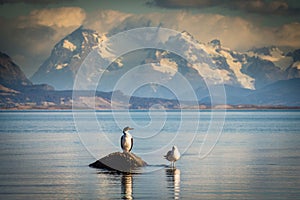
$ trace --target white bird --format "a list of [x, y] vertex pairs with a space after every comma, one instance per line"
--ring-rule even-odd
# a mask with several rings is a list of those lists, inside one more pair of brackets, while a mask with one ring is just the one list
[[132, 130], [133, 130], [133, 128], [127, 127], [126, 126], [123, 130], [123, 134], [121, 138], [121, 147], [123, 150], [123, 152], [130, 152], [133, 146], [133, 138], [129, 132], [127, 131]]
[[177, 147], [175, 145], [174, 147], [173, 145], [172, 150], [168, 151], [166, 155], [164, 156], [167, 160], [171, 162], [173, 168], [174, 166], [175, 168], [175, 163], [180, 157], [180, 153]]

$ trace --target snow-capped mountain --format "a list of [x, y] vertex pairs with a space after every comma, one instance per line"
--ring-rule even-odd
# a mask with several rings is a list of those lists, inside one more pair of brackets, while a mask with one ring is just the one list
[[[197, 108], [192, 106], [187, 102], [179, 103], [175, 98], [174, 94], [168, 89], [153, 83], [137, 89], [134, 95], [127, 96], [119, 91], [109, 92], [79, 91], [76, 99], [73, 95], [73, 91], [55, 91], [50, 85], [33, 85], [25, 76], [18, 66], [6, 54], [0, 53], [0, 78], [1, 82], [0, 87], [0, 105], [1, 109], [28, 109], [32, 108], [39, 109], [55, 108], [60, 109], [65, 108], [70, 109], [74, 105], [83, 109], [88, 108], [107, 109], [111, 109], [111, 106], [120, 109], [127, 108], [128, 102], [131, 109], [140, 109], [159, 108], [171, 109], [188, 108]], [[237, 108], [261, 106], [300, 106], [300, 100], [299, 91], [300, 83], [300, 78], [278, 81], [256, 90], [252, 90], [225, 84], [226, 85], [213, 85], [212, 88], [224, 88], [226, 95], [226, 106], [233, 108]], [[202, 108], [210, 107], [210, 105], [222, 108], [222, 101], [216, 100], [212, 105], [212, 100], [208, 89], [205, 84], [201, 84], [198, 78], [198, 87], [195, 91]], [[191, 67], [181, 67], [180, 65], [186, 66], [182, 59], [173, 55], [172, 61], [178, 63], [177, 68], [173, 62], [174, 68], [179, 69], [181, 73], [187, 76], [195, 74]], [[166, 64], [172, 65], [170, 62], [171, 57], [162, 58], [169, 54], [166, 52], [151, 51], [147, 53], [148, 57], [152, 57], [152, 60], [157, 59], [157, 62], [166, 62]], [[140, 96], [170, 96], [170, 100], [159, 98], [146, 98], [136, 97], [135, 95]], [[120, 66], [109, 67], [108, 73], [117, 72]], [[129, 63], [133, 63], [128, 58], [132, 56], [136, 57], [135, 52], [131, 55], [126, 57]], [[299, 52], [296, 51], [292, 56], [296, 60]], [[174, 71], [170, 69], [169, 78], [174, 76]], [[145, 51], [144, 54], [139, 54], [141, 58], [145, 58]], [[163, 70], [161, 68], [159, 72], [165, 72], [168, 68]], [[123, 101], [125, 99], [129, 99], [129, 102]], [[194, 80], [190, 76], [188, 80]], [[182, 85], [178, 83], [178, 89]], [[218, 97], [219, 93], [213, 94]], [[184, 97], [189, 95], [183, 93]], [[153, 69], [150, 64], [149, 69]], [[153, 68], [161, 67], [158, 65]]]
[[35, 83], [46, 83], [54, 86], [57, 90], [68, 89], [72, 89], [75, 75], [82, 62], [86, 57], [92, 50], [92, 49], [97, 47], [100, 42], [105, 39], [105, 37], [92, 30], [88, 30], [80, 27], [69, 35], [64, 38], [58, 43], [55, 46], [51, 53], [50, 57], [43, 63], [35, 74], [30, 79]]
[[[164, 44], [169, 45], [176, 44], [187, 60], [178, 55], [173, 52], [161, 50], [147, 49], [133, 51], [119, 57], [105, 70], [99, 84], [95, 78], [95, 71], [100, 70], [101, 66], [95, 66], [83, 74], [86, 78], [86, 82], [90, 82], [98, 85], [97, 89], [103, 91], [113, 91], [116, 89], [120, 90], [126, 94], [132, 95], [132, 91], [127, 91], [125, 86], [117, 88], [114, 86], [125, 76], [129, 85], [131, 80], [133, 84], [140, 83], [146, 80], [153, 83], [142, 86], [133, 92], [135, 96], [139, 96], [169, 98], [173, 98], [174, 94], [165, 87], [161, 86], [164, 84], [170, 87], [178, 87], [178, 82], [176, 76], [179, 72], [190, 83], [192, 87], [197, 93], [198, 98], [204, 98], [207, 94], [205, 88], [207, 84], [212, 85], [226, 84], [230, 87], [240, 88], [248, 90], [256, 90], [279, 80], [285, 80], [299, 77], [300, 71], [299, 50], [285, 54], [279, 47], [269, 47], [258, 49], [253, 49], [246, 52], [237, 52], [223, 46], [219, 40], [214, 40], [208, 43], [203, 43], [196, 41], [187, 31], [169, 37]], [[108, 60], [116, 56], [113, 49], [117, 46], [102, 46], [102, 41], [106, 41], [106, 37], [92, 30], [88, 30], [81, 27], [72, 33], [64, 38], [56, 44], [50, 56], [33, 76], [31, 79], [34, 83], [46, 83], [52, 85], [57, 89], [61, 90], [66, 89], [73, 89], [74, 79], [79, 68], [82, 63], [87, 56], [93, 49], [98, 48], [98, 56], [104, 60]], [[187, 40], [195, 41], [193, 45], [188, 45]], [[185, 89], [183, 86], [181, 94], [185, 94]]]

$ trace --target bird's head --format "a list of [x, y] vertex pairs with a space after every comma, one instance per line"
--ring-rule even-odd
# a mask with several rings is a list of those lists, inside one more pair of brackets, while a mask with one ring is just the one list
[[133, 130], [135, 128], [131, 128], [127, 126], [127, 128], [126, 126], [123, 130], [123, 133], [126, 134], [129, 130]]
[[176, 150], [177, 148], [178, 147], [174, 145], [172, 148], [172, 150]]

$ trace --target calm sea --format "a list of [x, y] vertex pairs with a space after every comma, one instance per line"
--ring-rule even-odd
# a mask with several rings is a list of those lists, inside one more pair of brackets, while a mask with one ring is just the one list
[[[70, 111], [0, 111], [0, 199], [181, 199], [300, 199], [300, 111], [290, 110], [261, 110], [259, 111], [200, 111], [172, 111], [167, 112], [153, 111], [149, 113], [144, 111], [120, 112], [95, 112], [83, 111], [74, 113]], [[133, 174], [125, 174], [111, 173], [105, 170], [89, 168], [89, 164], [111, 152], [120, 151], [119, 142], [122, 133], [121, 129], [127, 125], [134, 127], [131, 133], [134, 137], [134, 143], [133, 152], [144, 159], [150, 166]], [[182, 154], [181, 159], [176, 162], [176, 169], [171, 169], [163, 156], [173, 145], [177, 145]]]

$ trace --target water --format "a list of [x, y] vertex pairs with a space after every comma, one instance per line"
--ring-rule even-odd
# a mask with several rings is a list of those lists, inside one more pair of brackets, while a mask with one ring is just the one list
[[[61, 112], [55, 111], [40, 111], [32, 112], [20, 111], [0, 112], [0, 199], [7, 199], [156, 199], [295, 199], [300, 198], [300, 111], [287, 110], [273, 111], [227, 111], [223, 122], [223, 111], [217, 111], [214, 116], [210, 111], [197, 112], [193, 111], [175, 112], [154, 112], [150, 113], [138, 111], [129, 113], [132, 120], [129, 120], [126, 112], [99, 112], [91, 114], [87, 112], [81, 112], [74, 114], [70, 111]], [[111, 151], [120, 151], [119, 140], [121, 132], [120, 128], [125, 124], [132, 125], [136, 128], [131, 132], [135, 139], [133, 152], [140, 156], [151, 165], [138, 174], [119, 174], [97, 169], [89, 168], [88, 165]], [[168, 167], [169, 163], [162, 158], [163, 153], [175, 143], [183, 153], [182, 158], [176, 163], [176, 170]], [[221, 127], [222, 135], [218, 134]]]

